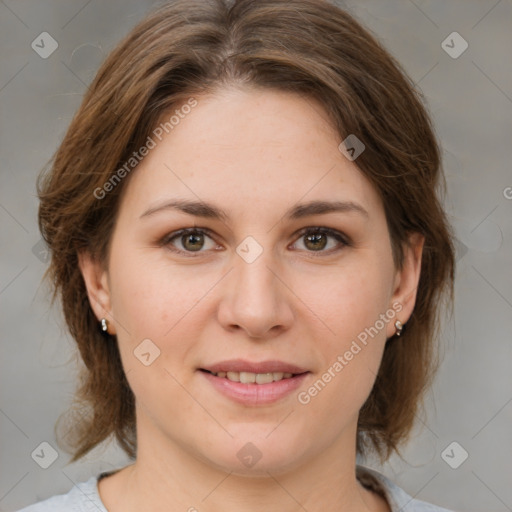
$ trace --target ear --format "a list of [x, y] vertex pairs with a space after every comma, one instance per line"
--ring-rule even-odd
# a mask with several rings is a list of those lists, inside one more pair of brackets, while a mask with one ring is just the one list
[[108, 328], [107, 332], [110, 334], [116, 334], [114, 320], [111, 308], [111, 298], [108, 277], [108, 273], [100, 261], [93, 258], [88, 251], [83, 251], [78, 254], [79, 266], [86, 286], [89, 302], [93, 311], [99, 323], [103, 317], [108, 320]]
[[425, 240], [424, 236], [419, 233], [413, 233], [409, 236], [408, 243], [404, 243], [403, 250], [404, 255], [402, 269], [397, 270], [394, 283], [394, 289], [391, 301], [394, 310], [397, 312], [395, 321], [389, 323], [387, 335], [389, 338], [397, 332], [394, 323], [398, 319], [404, 326], [412, 314], [416, 300], [418, 284], [420, 279], [422, 255]]

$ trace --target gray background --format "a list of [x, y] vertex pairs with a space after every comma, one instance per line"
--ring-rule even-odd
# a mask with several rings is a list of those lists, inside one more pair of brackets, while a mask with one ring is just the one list
[[[512, 45], [512, 5], [510, 0], [469, 1], [455, 0], [366, 0], [345, 2], [345, 6], [384, 42], [425, 94], [443, 147], [448, 186], [446, 207], [458, 238], [455, 315], [443, 328], [444, 358], [438, 377], [426, 400], [427, 416], [419, 417], [413, 439], [404, 451], [404, 461], [396, 456], [381, 470], [413, 496], [461, 511], [512, 511], [512, 343], [512, 171], [512, 75], [509, 56]], [[57, 493], [67, 492], [74, 482], [83, 481], [99, 471], [120, 467], [129, 461], [113, 442], [94, 451], [78, 464], [66, 465], [70, 457], [56, 447], [53, 428], [58, 415], [67, 408], [75, 387], [74, 347], [57, 307], [50, 310], [46, 287], [39, 284], [46, 265], [36, 224], [35, 177], [57, 148], [90, 80], [104, 57], [156, 2], [131, 0], [102, 2], [95, 0], [6, 0], [0, 2], [1, 74], [0, 78], [1, 138], [1, 169], [0, 210], [1, 228], [0, 311], [2, 325], [0, 425], [1, 436], [0, 511], [14, 510]], [[42, 469], [30, 455], [44, 440], [58, 450], [58, 459], [47, 469]], [[58, 49], [46, 59], [41, 58], [30, 45], [45, 30], [58, 42]], [[455, 59], [444, 50], [441, 43], [456, 30], [470, 46]], [[459, 444], [444, 454], [453, 465], [461, 460], [464, 449], [470, 456], [455, 470], [440, 455], [455, 440]], [[452, 51], [460, 51], [462, 41], [447, 39]]]

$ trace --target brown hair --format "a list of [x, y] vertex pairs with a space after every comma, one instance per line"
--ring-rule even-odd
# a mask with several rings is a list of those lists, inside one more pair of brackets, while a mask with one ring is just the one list
[[340, 137], [340, 142], [353, 133], [367, 146], [355, 162], [382, 197], [397, 269], [402, 265], [402, 245], [412, 231], [425, 235], [420, 279], [415, 307], [401, 337], [388, 339], [374, 387], [361, 410], [358, 424], [357, 451], [364, 456], [372, 446], [383, 461], [407, 438], [438, 361], [435, 343], [444, 296], [453, 304], [454, 254], [451, 231], [437, 195], [445, 185], [440, 165], [440, 151], [419, 92], [395, 60], [385, 51], [372, 35], [345, 11], [323, 0], [241, 0], [230, 3], [222, 0], [181, 0], [163, 5], [136, 26], [105, 60], [90, 87], [47, 171], [38, 181], [40, 229], [52, 255], [48, 272], [54, 286], [54, 299], [60, 292], [65, 319], [85, 364], [69, 422], [72, 430], [68, 442], [75, 462], [113, 434], [129, 457], [136, 458], [135, 398], [124, 374], [115, 338], [107, 343], [88, 301], [85, 285], [78, 264], [78, 252], [85, 249], [104, 263], [122, 193], [130, 176], [122, 179], [98, 200], [96, 193], [146, 140], [163, 115], [195, 95], [210, 93], [223, 86], [256, 87], [299, 93], [305, 98], [316, 99], [324, 107]]

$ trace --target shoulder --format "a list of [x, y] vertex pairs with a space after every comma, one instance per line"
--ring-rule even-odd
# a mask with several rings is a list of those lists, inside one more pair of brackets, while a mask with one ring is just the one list
[[100, 499], [97, 488], [97, 483], [99, 476], [93, 476], [87, 481], [78, 483], [73, 486], [68, 493], [53, 496], [49, 498], [26, 507], [17, 511], [18, 512], [107, 512], [103, 504]]
[[390, 506], [392, 512], [454, 512], [427, 502], [415, 499], [398, 486], [384, 475], [375, 470], [357, 464], [357, 476], [363, 485], [371, 488], [384, 495]]

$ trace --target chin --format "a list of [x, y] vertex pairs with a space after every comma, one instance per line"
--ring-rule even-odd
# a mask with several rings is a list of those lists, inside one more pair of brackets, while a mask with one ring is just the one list
[[303, 447], [303, 443], [296, 444], [285, 443], [283, 437], [272, 440], [264, 438], [271, 429], [263, 435], [256, 438], [246, 435], [238, 439], [231, 439], [221, 450], [214, 454], [206, 452], [202, 454], [209, 464], [225, 472], [240, 476], [263, 477], [285, 473], [293, 469], [299, 465], [300, 452]]

